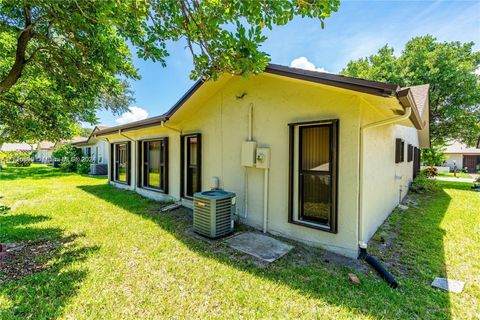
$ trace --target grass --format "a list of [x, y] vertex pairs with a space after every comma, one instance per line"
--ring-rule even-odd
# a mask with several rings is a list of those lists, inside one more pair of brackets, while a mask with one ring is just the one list
[[[452, 172], [440, 172], [439, 171], [438, 176], [443, 177], [454, 177], [454, 173]], [[473, 178], [467, 173], [461, 172], [457, 172], [457, 178]]]
[[[159, 213], [160, 204], [131, 192], [118, 190], [106, 184], [106, 179], [61, 173], [53, 168], [34, 166], [30, 168], [10, 168], [0, 173], [1, 201], [12, 209], [0, 218], [0, 242], [39, 243], [61, 243], [52, 252], [38, 256], [39, 270], [16, 280], [0, 280], [0, 319], [46, 319], [57, 318], [80, 319], [226, 318], [385, 319], [452, 319], [476, 318], [480, 312], [480, 194], [469, 190], [467, 184], [440, 181], [441, 189], [432, 194], [412, 197], [419, 207], [395, 212], [374, 238], [371, 251], [381, 258], [400, 283], [400, 289], [393, 290], [373, 272], [357, 270], [326, 261], [323, 250], [298, 245], [285, 257], [268, 266], [257, 263], [254, 259], [234, 251], [221, 242], [210, 243], [201, 241], [186, 232], [192, 223], [188, 211], [183, 209], [166, 214]], [[467, 281], [463, 294], [452, 294], [429, 287], [435, 276], [444, 276]], [[356, 272], [363, 284], [354, 286], [348, 279], [348, 272]]]

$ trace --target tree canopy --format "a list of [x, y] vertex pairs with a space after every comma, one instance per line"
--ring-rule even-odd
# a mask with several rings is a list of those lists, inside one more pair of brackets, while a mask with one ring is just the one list
[[474, 43], [446, 42], [440, 42], [431, 35], [421, 37], [416, 37], [407, 42], [403, 52], [397, 56], [392, 48], [387, 45], [380, 49], [376, 55], [349, 62], [347, 66], [341, 73], [350, 76], [398, 84], [403, 87], [430, 83], [430, 131], [433, 144], [442, 145], [455, 139], [473, 146], [480, 136], [480, 77], [478, 73], [480, 66], [480, 52], [473, 50]]
[[48, 1], [42, 0], [0, 0], [0, 139], [29, 141], [46, 139], [57, 140], [71, 136], [76, 123], [81, 121], [95, 124], [97, 108], [105, 108], [117, 113], [124, 112], [133, 100], [128, 87], [128, 80], [140, 78], [132, 63], [130, 48], [134, 49], [138, 57], [155, 61], [165, 65], [169, 52], [167, 46], [169, 42], [184, 39], [193, 59], [194, 67], [191, 78], [217, 79], [223, 73], [246, 75], [263, 71], [269, 61], [268, 54], [259, 49], [266, 38], [263, 31], [277, 25], [284, 25], [297, 16], [319, 19], [323, 28], [324, 20], [339, 7], [339, 0], [292, 0], [258, 1], [227, 0], [217, 1], [182, 0], [131, 0], [123, 1], [105, 0], [101, 1], [81, 0]]

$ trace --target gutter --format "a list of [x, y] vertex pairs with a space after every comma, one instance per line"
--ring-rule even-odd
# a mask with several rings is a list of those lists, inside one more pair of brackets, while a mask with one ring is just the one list
[[387, 125], [399, 122], [409, 118], [411, 115], [412, 109], [411, 107], [407, 107], [404, 114], [391, 118], [371, 123], [365, 125], [360, 128], [360, 152], [359, 167], [358, 206], [358, 243], [361, 248], [366, 248], [367, 246], [363, 233], [363, 210], [362, 206], [363, 204], [364, 182], [364, 146], [365, 130], [371, 128]]
[[357, 219], [358, 223], [358, 243], [360, 250], [359, 259], [365, 260], [370, 265], [378, 272], [383, 279], [387, 281], [392, 288], [397, 288], [398, 284], [390, 273], [372, 256], [367, 253], [367, 242], [364, 236], [363, 204], [364, 186], [364, 158], [365, 130], [377, 127], [396, 123], [410, 118], [412, 114], [412, 107], [408, 106], [405, 110], [404, 114], [398, 116], [364, 125], [360, 129], [360, 146], [359, 169], [358, 198], [358, 215]]
[[168, 126], [165, 125], [165, 122], [168, 120], [161, 121], [161, 124], [160, 124], [162, 128], [165, 128], [176, 132], [180, 134], [182, 134], [182, 131], [178, 129]]
[[408, 88], [400, 90], [396, 93], [396, 96], [402, 106], [406, 109], [410, 107], [412, 109], [409, 117], [412, 122], [417, 130], [422, 130], [426, 126], [426, 122], [422, 120], [421, 116], [418, 110], [418, 106], [417, 106], [411, 90]]

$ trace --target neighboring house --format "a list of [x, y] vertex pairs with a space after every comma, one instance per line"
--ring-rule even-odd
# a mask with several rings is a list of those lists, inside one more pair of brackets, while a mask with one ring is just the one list
[[43, 141], [38, 143], [37, 148], [37, 152], [35, 156], [35, 161], [38, 162], [46, 164], [52, 164], [54, 159], [53, 158], [52, 154], [55, 149], [66, 143], [71, 143], [76, 141], [86, 139], [82, 137], [74, 137], [73, 139], [68, 141], [64, 140], [56, 142]]
[[34, 151], [37, 147], [37, 144], [19, 143], [4, 143], [0, 145], [0, 151], [12, 152], [12, 151], [16, 152], [27, 153]]
[[[357, 258], [360, 246], [365, 245], [377, 229], [407, 193], [409, 184], [419, 169], [419, 148], [429, 146], [428, 116], [429, 110], [428, 85], [400, 88], [395, 85], [269, 64], [265, 72], [247, 79], [237, 76], [225, 75], [216, 81], [198, 82], [164, 115], [97, 131], [94, 135], [110, 141], [109, 182], [117, 187], [132, 190], [150, 198], [180, 200], [184, 206], [192, 207], [193, 194], [198, 191], [208, 190], [219, 181], [219, 188], [236, 193], [237, 218], [244, 223], [271, 233], [322, 247], [346, 256]], [[256, 152], [261, 156], [256, 161]]]
[[451, 144], [447, 146], [444, 152], [447, 158], [445, 164], [453, 171], [456, 165], [458, 170], [466, 169], [467, 173], [476, 173], [480, 171], [480, 139], [479, 143], [476, 148], [474, 147], [468, 147], [464, 144], [456, 141]]
[[52, 153], [55, 148], [56, 143], [47, 141], [42, 141], [37, 144], [37, 152], [35, 156], [35, 161], [38, 162], [42, 163], [47, 164], [52, 162]]
[[56, 149], [61, 146], [67, 144], [73, 144], [78, 142], [82, 142], [86, 140], [87, 138], [80, 136], [76, 136], [69, 140], [63, 140], [59, 141], [54, 144], [54, 149]]
[[92, 163], [91, 167], [90, 174], [102, 175], [106, 175], [108, 171], [108, 154], [109, 150], [108, 143], [104, 140], [95, 137], [96, 132], [109, 128], [105, 126], [96, 126], [92, 131], [88, 138], [77, 139], [77, 140], [70, 143], [76, 147], [81, 149], [83, 157], [87, 157], [91, 159]]

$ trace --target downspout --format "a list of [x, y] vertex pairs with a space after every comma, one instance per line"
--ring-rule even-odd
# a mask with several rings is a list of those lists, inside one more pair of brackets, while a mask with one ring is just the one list
[[396, 123], [408, 119], [411, 115], [412, 111], [412, 107], [405, 107], [405, 111], [404, 114], [391, 118], [367, 124], [360, 127], [360, 144], [359, 167], [358, 204], [358, 244], [360, 248], [360, 254], [359, 258], [364, 260], [374, 268], [381, 276], [384, 279], [389, 283], [392, 288], [396, 288], [398, 284], [390, 273], [373, 257], [367, 253], [367, 243], [364, 237], [363, 210], [364, 179], [364, 148], [365, 130], [372, 128]]

